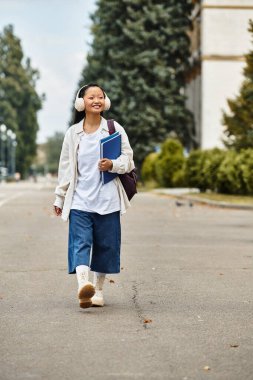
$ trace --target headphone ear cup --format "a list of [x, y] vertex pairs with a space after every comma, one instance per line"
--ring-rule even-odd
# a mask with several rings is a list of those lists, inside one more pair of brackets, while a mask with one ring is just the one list
[[111, 103], [111, 102], [107, 95], [105, 97], [105, 105], [104, 110], [106, 111], [110, 109]]
[[81, 112], [85, 110], [85, 106], [84, 99], [82, 98], [76, 98], [75, 103], [74, 105], [76, 110], [79, 112]]

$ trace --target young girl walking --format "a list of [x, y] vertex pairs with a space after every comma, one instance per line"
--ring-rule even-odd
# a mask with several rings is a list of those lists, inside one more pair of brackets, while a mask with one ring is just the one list
[[[104, 91], [99, 85], [91, 83], [80, 88], [77, 94], [75, 102], [75, 115], [74, 124], [66, 132], [61, 151], [58, 174], [58, 185], [55, 190], [56, 198], [54, 205], [54, 209], [57, 216], [61, 216], [64, 221], [69, 221], [68, 256], [68, 274], [77, 274], [79, 304], [81, 308], [87, 308], [93, 306], [104, 306], [103, 287], [106, 274], [120, 273], [120, 253], [121, 237], [120, 214], [125, 213], [130, 204], [122, 183], [118, 177], [104, 185], [101, 180], [101, 172], [106, 171], [121, 174], [127, 173], [134, 169], [133, 154], [127, 135], [123, 127], [114, 121], [115, 129], [121, 136], [121, 155], [115, 160], [100, 157], [100, 140], [109, 135], [107, 120], [101, 115], [110, 108], [110, 100]], [[89, 279], [90, 271], [94, 272], [93, 283]]]

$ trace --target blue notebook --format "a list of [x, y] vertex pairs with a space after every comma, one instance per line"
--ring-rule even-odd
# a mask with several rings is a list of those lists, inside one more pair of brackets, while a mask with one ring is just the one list
[[100, 142], [101, 144], [106, 141], [111, 139], [120, 134], [118, 133], [120, 132], [114, 132], [114, 133], [100, 140]]
[[[121, 155], [121, 135], [118, 133], [120, 132], [116, 132], [111, 135], [100, 140], [100, 156], [101, 158], [116, 159]], [[116, 173], [111, 173], [107, 171], [105, 172], [101, 172], [102, 182], [104, 184], [108, 183], [116, 177], [119, 175]]]

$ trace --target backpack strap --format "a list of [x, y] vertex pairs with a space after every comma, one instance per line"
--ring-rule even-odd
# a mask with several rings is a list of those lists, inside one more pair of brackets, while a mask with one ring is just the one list
[[115, 133], [116, 129], [115, 130], [114, 120], [112, 119], [108, 120], [107, 121], [109, 132], [110, 135], [114, 133]]

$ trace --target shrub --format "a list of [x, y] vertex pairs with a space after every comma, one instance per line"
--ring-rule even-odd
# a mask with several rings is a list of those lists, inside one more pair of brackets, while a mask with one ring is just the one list
[[174, 139], [168, 139], [161, 145], [161, 152], [158, 156], [155, 162], [155, 167], [156, 177], [158, 182], [160, 186], [168, 187], [172, 187], [179, 186], [179, 184], [183, 182], [184, 178], [184, 170], [183, 172], [184, 167], [185, 159], [183, 155], [183, 146], [178, 140]]
[[239, 154], [231, 150], [232, 151], [227, 151], [224, 159], [218, 169], [217, 178], [217, 190], [222, 193], [229, 194], [244, 194], [245, 192], [243, 188], [244, 187], [242, 183], [241, 176], [241, 167], [240, 163]]
[[192, 187], [196, 187], [200, 189], [201, 191], [206, 190], [207, 187], [206, 178], [203, 174], [204, 174], [204, 164], [206, 157], [206, 152], [198, 149], [193, 151], [192, 150], [186, 162], [186, 179], [188, 186]]
[[205, 151], [205, 156], [203, 170], [203, 181], [205, 185], [205, 190], [209, 189], [210, 190], [216, 191], [217, 189], [217, 176], [218, 170], [220, 166], [226, 155], [226, 151], [216, 148], [213, 149]]
[[174, 173], [173, 178], [173, 186], [176, 187], [186, 187], [187, 185], [185, 174], [185, 162], [181, 170], [179, 170]]
[[221, 150], [217, 148], [207, 150], [193, 150], [190, 154], [186, 163], [186, 176], [187, 182], [190, 187], [198, 187], [201, 191], [205, 191], [208, 189], [215, 191], [217, 188], [217, 175], [218, 169], [222, 162], [226, 154], [226, 150]]
[[157, 158], [158, 154], [158, 153], [153, 152], [146, 156], [146, 157], [142, 165], [141, 174], [142, 178], [144, 182], [152, 181], [156, 179], [155, 166], [155, 162]]
[[252, 195], [253, 193], [253, 149], [244, 149], [246, 150], [242, 150], [238, 156], [238, 164], [240, 168], [240, 177], [242, 184], [242, 188], [243, 194]]

